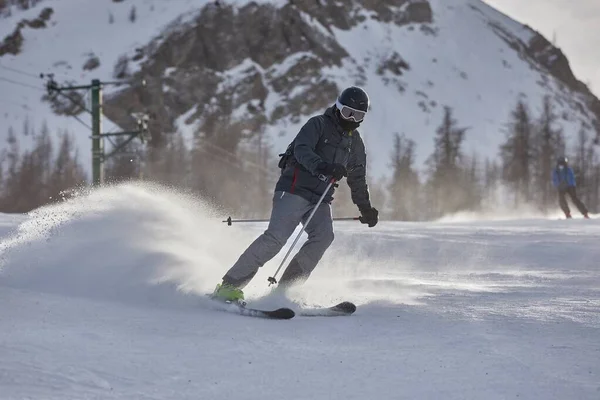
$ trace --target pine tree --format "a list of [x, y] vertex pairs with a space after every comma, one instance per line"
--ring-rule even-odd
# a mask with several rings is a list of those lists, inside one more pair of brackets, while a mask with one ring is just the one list
[[589, 203], [585, 205], [587, 205], [590, 211], [594, 212], [598, 212], [600, 205], [600, 163], [595, 155], [592, 169], [590, 187], [591, 187], [590, 194]]
[[584, 124], [581, 124], [580, 130], [578, 132], [577, 139], [574, 150], [575, 156], [573, 160], [572, 165], [577, 181], [578, 190], [579, 194], [587, 205], [592, 204], [594, 197], [594, 187], [593, 171], [595, 155], [595, 147]]
[[515, 205], [525, 202], [529, 202], [532, 199], [530, 187], [532, 163], [534, 159], [533, 136], [533, 125], [528, 108], [522, 100], [519, 100], [515, 108], [511, 113], [511, 119], [509, 123], [509, 129], [506, 142], [501, 146], [502, 170], [503, 179], [514, 192]]
[[56, 157], [50, 179], [50, 186], [53, 194], [52, 198], [56, 201], [60, 200], [68, 196], [69, 190], [77, 187], [85, 182], [85, 174], [78, 161], [77, 151], [75, 150], [71, 136], [67, 132], [63, 132], [61, 136], [59, 149]]
[[414, 220], [419, 218], [420, 210], [419, 204], [420, 186], [418, 175], [413, 166], [414, 162], [415, 142], [397, 133], [394, 136], [394, 142], [393, 151], [391, 157], [391, 165], [393, 173], [390, 186], [389, 184], [390, 202], [389, 208], [391, 213], [390, 217], [395, 220]]
[[273, 185], [278, 177], [272, 168], [268, 168], [269, 165], [275, 165], [276, 163], [272, 156], [271, 146], [263, 130], [261, 130], [246, 139], [249, 141], [245, 147], [238, 150], [238, 155], [246, 173], [246, 177], [250, 177], [255, 182], [251, 190], [247, 199], [248, 212], [254, 217], [260, 218], [267, 217], [271, 207], [272, 189]]
[[27, 137], [35, 135], [34, 134], [34, 132], [32, 131], [30, 122], [29, 117], [26, 117], [23, 123], [22, 133], [23, 137]]
[[12, 127], [10, 127], [8, 131], [7, 141], [8, 147], [7, 157], [8, 165], [8, 180], [16, 179], [18, 171], [19, 158], [20, 156], [19, 143], [17, 138]]
[[477, 210], [481, 208], [484, 190], [480, 173], [480, 163], [476, 153], [471, 156], [468, 168], [464, 168], [463, 175], [464, 189], [466, 196], [466, 209], [471, 210]]
[[0, 151], [0, 210], [2, 210], [3, 203], [4, 201], [5, 189], [4, 168], [4, 164], [6, 160], [6, 154], [4, 150]]
[[558, 118], [554, 112], [554, 107], [549, 96], [545, 96], [543, 103], [543, 110], [536, 127], [535, 134], [535, 149], [533, 153], [535, 156], [535, 161], [533, 165], [535, 194], [539, 203], [545, 210], [549, 204], [554, 204], [554, 189], [552, 186], [552, 171], [559, 156], [564, 155], [564, 142], [562, 130], [555, 127]]
[[137, 17], [137, 11], [135, 6], [132, 6], [132, 7], [129, 14], [129, 19], [131, 23], [134, 23], [136, 21]]
[[53, 158], [53, 149], [48, 126], [46, 122], [44, 122], [40, 132], [36, 137], [36, 145], [33, 154], [34, 162], [36, 166], [36, 170], [39, 177], [36, 181], [39, 186], [40, 205], [46, 202], [50, 196], [49, 187], [50, 177], [52, 169]]
[[72, 187], [86, 179], [82, 168], [77, 162], [77, 157], [70, 138], [65, 134], [62, 139], [60, 152], [56, 160], [53, 159], [52, 141], [47, 124], [43, 124], [40, 132], [36, 133], [29, 123], [23, 123], [23, 134], [34, 138], [34, 146], [30, 151], [20, 152], [18, 140], [13, 129], [9, 129], [7, 141], [9, 146], [1, 154], [2, 184], [2, 195], [0, 199], [0, 210], [7, 212], [27, 212], [51, 201], [61, 189]]
[[5, 212], [16, 212], [16, 204], [18, 200], [19, 186], [19, 171], [21, 156], [19, 146], [19, 142], [12, 127], [9, 126], [7, 138], [7, 147], [5, 155], [7, 164], [4, 186], [4, 191], [2, 209]]
[[186, 145], [185, 140], [182, 134], [179, 132], [175, 134], [165, 135], [164, 140], [161, 147], [150, 147], [145, 155], [146, 162], [144, 169], [144, 175], [157, 182], [182, 188], [189, 188], [191, 184], [190, 177], [190, 163], [191, 155]]
[[462, 169], [462, 161], [463, 157], [461, 147], [465, 137], [466, 129], [458, 127], [457, 122], [453, 117], [451, 108], [445, 107], [443, 122], [437, 130], [434, 142], [434, 151], [428, 160], [430, 175], [427, 185], [427, 191], [430, 203], [430, 211], [435, 216], [440, 216], [446, 213], [452, 213], [466, 208], [468, 200], [465, 188], [466, 184]]
[[[107, 161], [105, 167], [105, 176], [107, 182], [119, 182], [139, 178], [141, 174], [139, 147], [131, 142], [126, 144], [116, 153], [111, 156]], [[122, 146], [126, 139], [119, 137], [115, 142], [115, 147]]]
[[218, 204], [223, 208], [240, 215], [249, 203], [239, 194], [251, 190], [256, 183], [255, 175], [249, 175], [240, 161], [237, 148], [233, 151], [221, 147], [210, 138], [198, 138], [191, 153], [191, 187], [206, 199]]
[[[381, 178], [377, 179], [373, 177], [368, 176], [367, 180], [370, 196], [372, 202], [374, 207], [378, 208], [380, 212], [379, 218], [380, 220], [386, 218], [385, 212], [384, 214], [381, 209], [383, 205], [387, 203], [388, 183], [385, 179]], [[345, 217], [355, 215], [357, 211], [356, 205], [352, 204], [351, 209], [344, 214]], [[337, 199], [341, 196], [339, 195], [335, 197]], [[350, 195], [348, 195], [347, 199], [350, 199]]]
[[501, 181], [502, 177], [501, 169], [496, 161], [488, 158], [485, 162], [483, 178], [482, 205], [488, 208], [494, 208], [504, 203]]
[[41, 198], [42, 184], [39, 174], [40, 170], [35, 156], [35, 152], [25, 152], [21, 158], [21, 163], [19, 171], [19, 181], [17, 199], [15, 204], [16, 212], [27, 212], [43, 204], [45, 200]]
[[177, 186], [184, 187], [189, 184], [190, 170], [190, 153], [186, 145], [183, 134], [179, 132], [175, 135], [171, 135], [166, 151], [166, 171], [169, 176], [168, 181], [177, 184]]
[[486, 192], [493, 191], [501, 178], [500, 168], [496, 162], [486, 158], [485, 164], [485, 168], [484, 187]]
[[27, 151], [22, 154], [16, 178], [15, 192], [13, 198], [13, 207], [15, 212], [27, 212], [43, 204], [46, 200], [44, 194], [46, 187], [46, 182], [44, 182], [44, 163], [51, 149], [47, 129], [44, 136], [37, 135], [27, 120], [23, 125], [22, 135], [25, 137], [30, 137], [34, 138], [34, 147], [31, 151]]

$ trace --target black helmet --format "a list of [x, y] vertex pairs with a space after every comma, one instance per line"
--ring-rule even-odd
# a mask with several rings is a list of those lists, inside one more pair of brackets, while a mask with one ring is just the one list
[[562, 156], [558, 158], [557, 163], [558, 166], [567, 166], [568, 162], [568, 161], [567, 157]]
[[362, 116], [367, 113], [370, 105], [370, 101], [369, 97], [366, 92], [362, 89], [356, 86], [352, 86], [344, 90], [339, 96], [336, 103], [337, 108], [341, 113], [343, 106], [345, 106], [357, 111], [361, 111], [364, 113]]
[[367, 112], [370, 104], [370, 100], [368, 95], [363, 89], [353, 86], [346, 89], [340, 94], [338, 98], [338, 102], [353, 109], [362, 111]]

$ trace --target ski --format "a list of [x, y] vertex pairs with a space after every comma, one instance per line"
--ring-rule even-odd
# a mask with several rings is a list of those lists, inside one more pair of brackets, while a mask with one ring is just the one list
[[356, 305], [350, 302], [342, 302], [336, 305], [329, 307], [315, 307], [301, 308], [296, 311], [286, 307], [270, 310], [248, 307], [245, 302], [225, 302], [211, 298], [219, 307], [221, 310], [245, 316], [269, 319], [290, 319], [297, 315], [312, 317], [324, 317], [347, 316], [352, 315], [356, 310]]
[[269, 319], [290, 319], [294, 317], [295, 313], [292, 309], [286, 308], [280, 308], [272, 310], [266, 310], [247, 307], [245, 303], [224, 302], [212, 299], [220, 306], [220, 308], [224, 311], [242, 315], [244, 316]]
[[343, 302], [331, 307], [326, 307], [304, 308], [299, 310], [298, 314], [302, 316], [310, 316], [314, 317], [319, 316], [325, 317], [344, 316], [348, 316], [353, 314], [356, 310], [356, 305], [350, 302]]

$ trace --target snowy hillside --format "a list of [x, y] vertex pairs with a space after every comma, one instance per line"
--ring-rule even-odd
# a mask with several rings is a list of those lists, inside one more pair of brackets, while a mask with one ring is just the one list
[[[13, 33], [19, 21], [36, 19], [47, 7], [54, 11], [45, 27], [36, 29], [26, 27], [21, 30], [23, 45], [18, 54], [4, 54], [0, 56], [0, 135], [3, 144], [9, 126], [13, 126], [18, 134], [26, 118], [38, 129], [46, 120], [52, 131], [65, 128], [74, 133], [80, 148], [81, 161], [87, 168], [91, 161], [90, 146], [90, 130], [72, 117], [55, 115], [47, 102], [40, 101], [46, 93], [45, 82], [38, 74], [55, 74], [56, 81], [66, 86], [89, 84], [93, 78], [113, 82], [113, 69], [121, 54], [144, 44], [150, 39], [160, 34], [167, 24], [174, 21], [179, 17], [189, 15], [198, 8], [198, 1], [187, 0], [175, 1], [137, 1], [136, 13], [139, 20], [135, 25], [130, 22], [131, 2], [64, 0], [58, 1], [46, 0], [37, 3], [35, 7], [22, 11], [13, 6], [11, 16], [0, 17], [0, 37], [4, 38]], [[103, 132], [115, 131], [119, 128], [107, 118], [103, 118]], [[85, 69], [86, 62], [96, 57], [102, 61], [93, 70]], [[91, 116], [85, 112], [79, 115], [85, 124], [91, 127]], [[31, 139], [19, 137], [22, 147], [27, 148]], [[89, 95], [85, 103], [89, 109]], [[81, 95], [86, 95], [86, 91], [80, 91]]]
[[[331, 1], [320, 2], [304, 1], [286, 2], [129, 0], [121, 2], [82, 0], [44, 0], [25, 12], [14, 8], [11, 16], [0, 17], [0, 37], [14, 34], [19, 21], [37, 19], [46, 7], [53, 10], [43, 27], [33, 28], [26, 24], [19, 32], [22, 37], [18, 54], [5, 53], [0, 56], [0, 127], [14, 126], [18, 132], [26, 116], [38, 127], [45, 120], [55, 129], [67, 127], [77, 134], [84, 158], [89, 156], [88, 129], [70, 117], [52, 115], [48, 103], [40, 101], [44, 86], [37, 73], [55, 73], [57, 82], [85, 84], [94, 78], [114, 80], [117, 75], [131, 80], [132, 86], [108, 87], [105, 114], [127, 129], [134, 112], [147, 111], [154, 115], [154, 135], [179, 130], [191, 138], [196, 132], [208, 136], [224, 133], [236, 137], [252, 132], [267, 132], [276, 152], [283, 149], [305, 119], [332, 103], [337, 92], [346, 85], [360, 84], [372, 94], [373, 108], [362, 129], [370, 152], [373, 175], [385, 175], [393, 133], [403, 133], [416, 141], [419, 166], [431, 152], [433, 132], [441, 120], [444, 105], [454, 107], [459, 124], [468, 127], [466, 151], [494, 157], [504, 137], [503, 126], [519, 95], [538, 113], [545, 95], [550, 95], [555, 101], [566, 134], [573, 138], [581, 123], [594, 126], [598, 102], [573, 76], [563, 55], [534, 32], [490, 8], [479, 0], [425, 1], [388, 0], [377, 3], [355, 0], [342, 7]], [[107, 120], [104, 131], [116, 129]], [[92, 69], [95, 56], [101, 63]], [[87, 113], [78, 116], [87, 122]], [[135, 21], [129, 20], [134, 9]]]
[[205, 298], [234, 259], [264, 226], [226, 227], [218, 214], [192, 199], [149, 186], [123, 186], [101, 190], [63, 204], [40, 209], [29, 215], [0, 216], [0, 304], [0, 397], [4, 400], [27, 399], [230, 399], [368, 399], [597, 399], [600, 391], [600, 273], [598, 269], [600, 225], [596, 220], [548, 220], [525, 215], [519, 220], [422, 223], [383, 223], [372, 229], [350, 223], [337, 225], [337, 239], [308, 284], [285, 299], [257, 298], [268, 292], [266, 278], [274, 271], [281, 255], [264, 267], [246, 293], [253, 303], [276, 305], [282, 301], [325, 305], [342, 299], [357, 302], [358, 310], [352, 317], [324, 318], [296, 317], [289, 321], [271, 321], [233, 315], [214, 309]]

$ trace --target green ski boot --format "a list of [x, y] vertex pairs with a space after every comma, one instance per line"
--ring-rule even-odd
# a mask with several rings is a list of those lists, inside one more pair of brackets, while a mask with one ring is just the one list
[[225, 302], [234, 302], [245, 306], [244, 295], [242, 290], [232, 285], [225, 283], [217, 284], [212, 296], [213, 299]]

